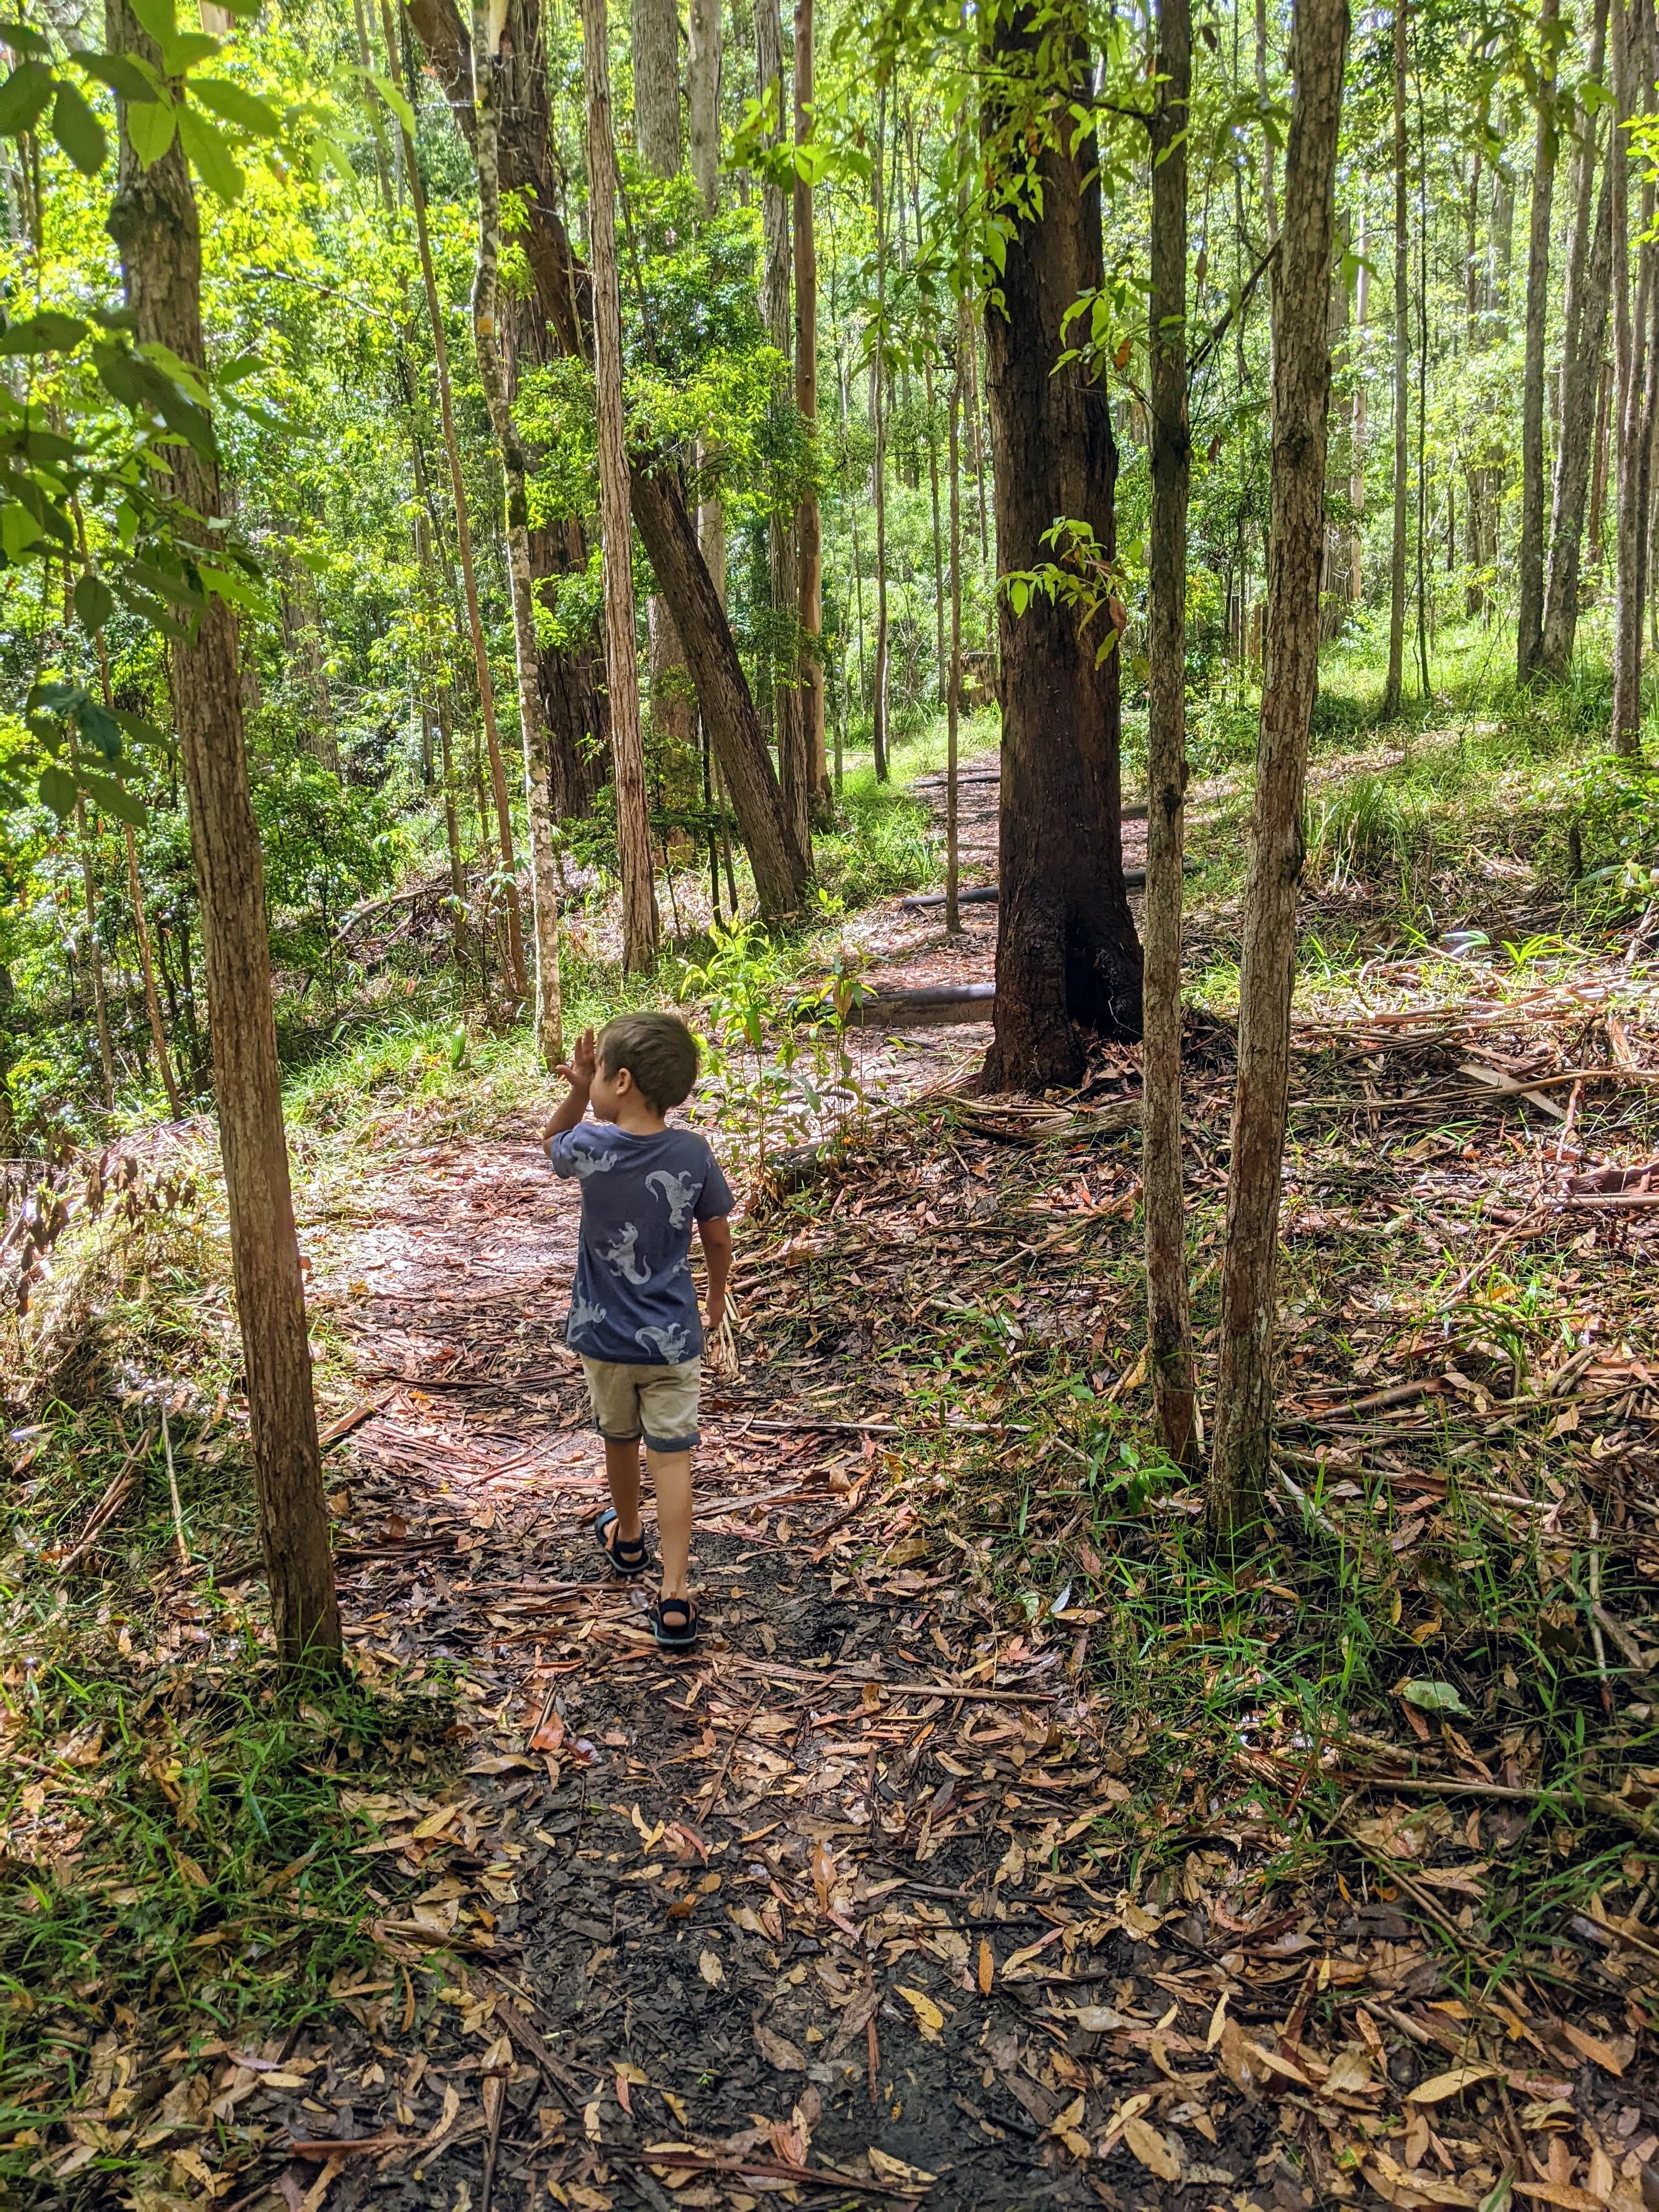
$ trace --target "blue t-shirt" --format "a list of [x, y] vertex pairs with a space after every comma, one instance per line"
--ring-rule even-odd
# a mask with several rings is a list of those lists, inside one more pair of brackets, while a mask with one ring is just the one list
[[623, 1364], [678, 1364], [701, 1355], [704, 1338], [689, 1259], [692, 1223], [727, 1215], [733, 1198], [711, 1150], [701, 1137], [678, 1127], [646, 1134], [626, 1133], [612, 1124], [586, 1121], [548, 1140], [546, 1150], [555, 1173], [581, 1184], [581, 1231], [565, 1338], [572, 1348], [587, 1358]]

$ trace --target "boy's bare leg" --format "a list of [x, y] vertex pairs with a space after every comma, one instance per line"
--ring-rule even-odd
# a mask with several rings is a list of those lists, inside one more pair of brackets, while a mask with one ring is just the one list
[[661, 1570], [661, 1595], [684, 1597], [688, 1595], [689, 1552], [694, 1516], [690, 1451], [661, 1452], [647, 1447], [647, 1459], [656, 1497]]
[[619, 1440], [605, 1438], [606, 1477], [612, 1503], [617, 1515], [617, 1536], [630, 1545], [641, 1535], [641, 1447], [639, 1439]]

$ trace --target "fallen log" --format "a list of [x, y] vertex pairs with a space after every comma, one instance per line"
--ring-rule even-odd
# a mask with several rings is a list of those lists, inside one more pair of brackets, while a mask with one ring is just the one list
[[[901, 913], [941, 910], [946, 903], [945, 893], [935, 892], [908, 896], [899, 902], [898, 909]], [[958, 893], [959, 904], [998, 903], [1000, 896], [999, 887], [994, 884], [964, 887]], [[1123, 882], [1127, 890], [1144, 890], [1146, 880], [1145, 867], [1130, 867], [1123, 870]], [[1188, 876], [1200, 872], [1196, 863], [1188, 862], [1182, 872]]]
[[987, 982], [917, 987], [890, 993], [866, 987], [861, 1002], [848, 1012], [848, 1025], [870, 1029], [905, 1029], [990, 1020], [994, 1006], [995, 984]]

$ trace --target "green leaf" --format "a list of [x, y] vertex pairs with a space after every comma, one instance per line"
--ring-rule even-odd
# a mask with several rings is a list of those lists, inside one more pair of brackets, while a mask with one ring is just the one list
[[1468, 1711], [1456, 1689], [1449, 1685], [1422, 1680], [1407, 1681], [1401, 1693], [1406, 1702], [1422, 1711], [1432, 1713], [1449, 1713], [1468, 1717]]
[[46, 535], [41, 525], [24, 506], [14, 501], [0, 508], [0, 546], [9, 561], [16, 562], [28, 548]]
[[136, 827], [143, 827], [147, 817], [142, 802], [115, 779], [82, 769], [80, 779], [87, 798], [100, 810]]
[[139, 745], [170, 755], [174, 751], [174, 741], [169, 734], [141, 715], [118, 708], [112, 710], [114, 720], [125, 736]]
[[82, 319], [55, 310], [44, 310], [36, 315], [21, 319], [0, 331], [0, 356], [27, 356], [71, 350], [87, 333], [88, 325]]
[[267, 365], [262, 357], [254, 353], [246, 353], [234, 357], [214, 373], [213, 382], [222, 388], [232, 386], [262, 371]]
[[204, 185], [219, 198], [229, 204], [239, 198], [245, 184], [244, 175], [222, 131], [194, 107], [186, 106], [179, 112], [179, 126], [181, 145]]
[[370, 72], [370, 81], [383, 102], [404, 131], [412, 139], [416, 133], [416, 116], [412, 106], [400, 88], [387, 77]]
[[0, 22], [0, 40], [17, 52], [28, 56], [48, 55], [50, 51], [49, 41], [44, 34], [19, 21]]
[[227, 12], [238, 20], [252, 20], [258, 15], [264, 0], [221, 0]]
[[107, 158], [107, 141], [103, 127], [82, 94], [73, 85], [64, 82], [58, 86], [52, 117], [52, 131], [58, 143], [78, 172], [88, 177], [97, 174]]
[[75, 777], [64, 769], [54, 765], [47, 767], [40, 774], [38, 787], [40, 799], [62, 822], [73, 812], [77, 788]]
[[126, 129], [135, 153], [143, 168], [149, 169], [170, 150], [178, 123], [178, 113], [171, 99], [164, 95], [150, 102], [130, 105], [126, 116]]
[[176, 12], [174, 0], [132, 0], [132, 11], [143, 27], [159, 45], [163, 45], [176, 34]]
[[16, 137], [33, 128], [51, 101], [55, 82], [53, 70], [40, 60], [27, 59], [17, 65], [0, 87], [0, 137]]
[[281, 119], [266, 101], [227, 78], [216, 76], [192, 77], [189, 88], [191, 94], [225, 121], [242, 130], [259, 136], [274, 138], [280, 134]]
[[162, 42], [161, 52], [163, 67], [170, 77], [183, 77], [198, 62], [216, 56], [221, 52], [221, 40], [199, 32], [181, 32]]
[[76, 710], [76, 722], [81, 733], [110, 763], [118, 762], [122, 757], [121, 731], [110, 711], [88, 696], [82, 701]]
[[88, 573], [79, 579], [74, 587], [73, 600], [76, 617], [88, 634], [95, 636], [113, 614], [115, 604], [113, 595], [101, 579], [94, 574]]
[[88, 76], [107, 86], [131, 104], [152, 103], [163, 97], [145, 63], [137, 56], [80, 51], [74, 53], [70, 58]]

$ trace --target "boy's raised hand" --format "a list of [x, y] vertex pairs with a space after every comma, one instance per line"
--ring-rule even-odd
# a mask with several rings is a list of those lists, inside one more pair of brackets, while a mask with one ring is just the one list
[[570, 1062], [558, 1066], [554, 1072], [568, 1082], [572, 1089], [586, 1092], [591, 1091], [597, 1071], [597, 1054], [594, 1031], [590, 1028], [577, 1036]]

